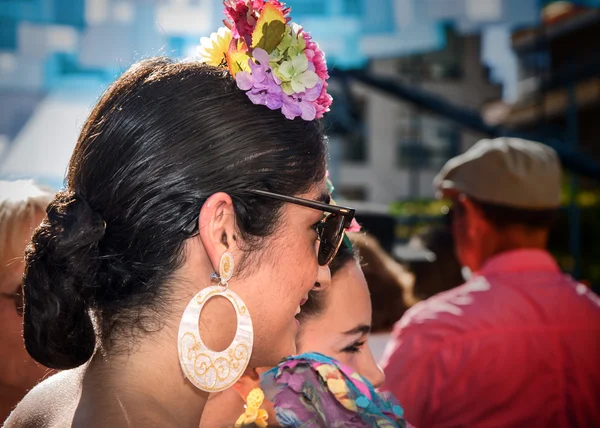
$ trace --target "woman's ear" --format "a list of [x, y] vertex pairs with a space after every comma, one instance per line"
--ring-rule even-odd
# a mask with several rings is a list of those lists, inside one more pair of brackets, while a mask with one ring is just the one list
[[227, 193], [220, 192], [212, 195], [208, 198], [200, 210], [199, 223], [199, 235], [203, 245], [216, 272], [217, 272], [222, 254], [228, 251], [233, 253], [237, 250], [236, 239], [235, 211], [231, 197]]

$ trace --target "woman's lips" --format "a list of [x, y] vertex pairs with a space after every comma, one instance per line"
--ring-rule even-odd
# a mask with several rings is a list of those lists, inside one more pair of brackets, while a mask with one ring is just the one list
[[296, 315], [298, 315], [301, 311], [301, 306], [305, 304], [308, 300], [308, 293], [300, 302], [296, 310], [295, 316]]

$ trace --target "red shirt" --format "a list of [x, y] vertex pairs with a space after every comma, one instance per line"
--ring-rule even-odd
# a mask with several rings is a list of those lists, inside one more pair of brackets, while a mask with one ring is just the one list
[[382, 389], [393, 392], [401, 402], [408, 421], [418, 427], [600, 427], [600, 298], [585, 286], [564, 275], [548, 253], [540, 250], [518, 250], [504, 253], [490, 259], [473, 279], [458, 288], [442, 293], [416, 305], [396, 325], [382, 362], [387, 378]]

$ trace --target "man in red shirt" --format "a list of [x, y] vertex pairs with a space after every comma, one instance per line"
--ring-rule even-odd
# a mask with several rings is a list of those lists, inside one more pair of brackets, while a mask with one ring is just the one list
[[405, 410], [407, 421], [419, 427], [600, 427], [600, 298], [583, 285], [563, 274], [546, 248], [549, 228], [560, 204], [561, 171], [556, 153], [545, 145], [517, 139], [482, 140], [465, 153], [449, 161], [433, 182], [439, 192], [453, 199], [453, 231], [459, 262], [473, 272], [472, 278], [462, 286], [437, 295], [415, 306], [397, 323], [383, 358], [386, 381], [382, 389], [393, 392], [400, 400]]

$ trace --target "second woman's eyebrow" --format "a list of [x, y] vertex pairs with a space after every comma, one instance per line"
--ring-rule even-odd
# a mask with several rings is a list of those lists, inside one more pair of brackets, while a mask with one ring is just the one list
[[371, 326], [365, 324], [361, 324], [354, 328], [343, 333], [343, 335], [348, 335], [363, 334], [368, 334], [371, 330]]

